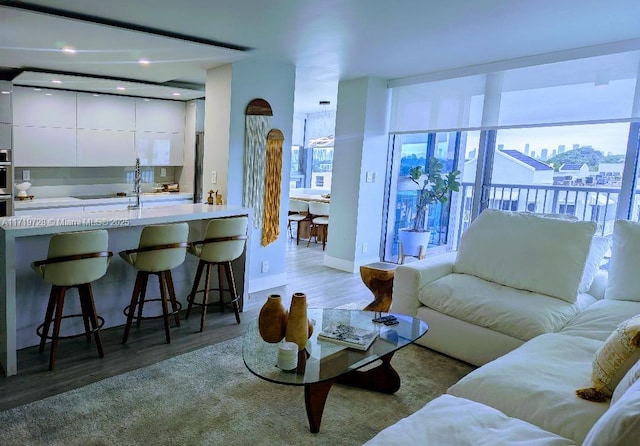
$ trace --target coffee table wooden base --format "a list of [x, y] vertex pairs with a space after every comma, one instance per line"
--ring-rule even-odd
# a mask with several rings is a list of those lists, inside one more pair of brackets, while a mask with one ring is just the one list
[[380, 358], [381, 364], [373, 368], [363, 371], [355, 370], [347, 373], [335, 379], [311, 384], [304, 385], [305, 404], [311, 433], [318, 433], [319, 431], [324, 408], [328, 394], [334, 382], [346, 385], [389, 394], [395, 393], [400, 387], [400, 377], [390, 363], [394, 351]]

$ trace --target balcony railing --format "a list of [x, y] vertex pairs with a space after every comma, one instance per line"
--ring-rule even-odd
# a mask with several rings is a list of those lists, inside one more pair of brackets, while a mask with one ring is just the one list
[[[606, 236], [612, 234], [620, 192], [619, 188], [586, 186], [540, 185], [494, 184], [489, 188], [487, 196], [483, 197], [487, 208], [524, 212], [571, 215], [582, 221], [593, 221], [597, 223], [597, 234]], [[475, 191], [473, 183], [462, 183], [461, 193], [462, 201], [458, 224], [458, 237], [469, 226], [471, 214], [471, 205]]]

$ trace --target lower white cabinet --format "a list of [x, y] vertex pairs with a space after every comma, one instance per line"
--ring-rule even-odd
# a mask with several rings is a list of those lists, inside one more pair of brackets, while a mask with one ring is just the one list
[[51, 167], [76, 166], [76, 130], [65, 128], [27, 127], [13, 125], [13, 149], [14, 165], [18, 167]]

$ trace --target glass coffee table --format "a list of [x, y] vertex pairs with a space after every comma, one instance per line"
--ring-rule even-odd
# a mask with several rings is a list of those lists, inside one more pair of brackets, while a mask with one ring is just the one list
[[[326, 399], [333, 383], [338, 383], [390, 394], [396, 392], [400, 387], [400, 377], [390, 364], [391, 359], [394, 353], [424, 335], [428, 329], [427, 323], [410, 316], [394, 314], [400, 324], [389, 326], [371, 321], [382, 313], [368, 311], [333, 309], [308, 309], [308, 316], [314, 323], [314, 332], [308, 341], [305, 350], [298, 353], [298, 367], [291, 371], [282, 371], [277, 366], [278, 344], [264, 342], [258, 332], [257, 319], [248, 326], [243, 339], [243, 360], [248, 369], [257, 376], [265, 380], [279, 384], [304, 386], [305, 404], [311, 433], [318, 433]], [[329, 341], [317, 340], [317, 334], [331, 322], [337, 322], [378, 332], [378, 337], [366, 351], [349, 348]], [[378, 365], [363, 371], [357, 370], [378, 360], [382, 362]]]

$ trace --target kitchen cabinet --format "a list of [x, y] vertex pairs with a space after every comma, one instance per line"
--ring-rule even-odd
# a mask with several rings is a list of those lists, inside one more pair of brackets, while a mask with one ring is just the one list
[[76, 129], [59, 128], [29, 127], [13, 126], [13, 149], [14, 165], [18, 167], [51, 167], [72, 166], [76, 165]]
[[135, 98], [104, 95], [96, 95], [89, 93], [77, 93], [77, 129], [113, 130], [135, 131]]
[[12, 147], [12, 128], [11, 124], [4, 123], [0, 123], [0, 149], [7, 149]]
[[135, 163], [135, 132], [119, 131], [99, 130], [77, 129], [77, 156], [76, 165], [89, 167], [92, 166], [133, 166]]
[[136, 137], [135, 146], [136, 156], [140, 158], [141, 165], [148, 166], [182, 166], [184, 163], [184, 133], [178, 133], [142, 132], [136, 132]]
[[12, 96], [11, 92], [12, 90], [12, 86], [11, 82], [7, 81], [0, 81], [0, 123], [12, 123], [12, 106], [11, 108]]
[[136, 131], [151, 132], [174, 133], [184, 133], [185, 125], [185, 103], [176, 101], [158, 100], [137, 98], [135, 106], [135, 113]]
[[76, 93], [68, 91], [45, 89], [35, 89], [31, 87], [14, 87], [12, 95], [13, 121], [13, 126], [25, 126], [76, 129]]

